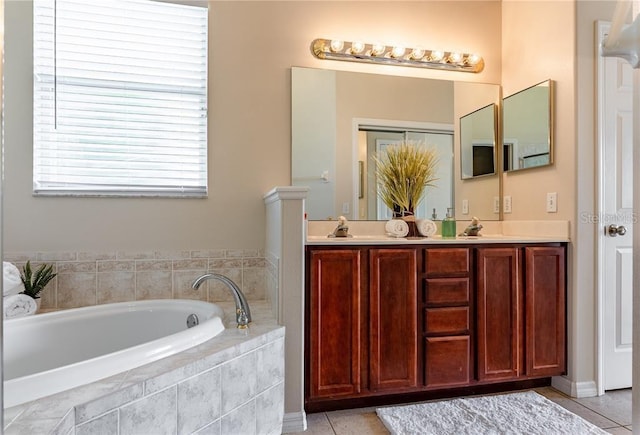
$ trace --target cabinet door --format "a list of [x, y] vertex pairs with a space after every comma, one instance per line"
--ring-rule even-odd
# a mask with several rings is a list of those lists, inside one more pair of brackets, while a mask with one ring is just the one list
[[565, 372], [565, 260], [563, 247], [525, 247], [526, 283], [525, 289], [526, 299], [526, 363], [527, 375], [534, 376], [540, 376], [559, 375]]
[[369, 287], [370, 291], [370, 387], [372, 391], [417, 387], [417, 348], [418, 344], [417, 331], [417, 251], [413, 249], [371, 249], [369, 253], [370, 257]]
[[361, 250], [311, 250], [310, 257], [310, 349], [310, 398], [355, 394], [360, 392], [360, 377], [361, 285]]
[[479, 248], [477, 252], [477, 265], [478, 269], [477, 278], [477, 334], [478, 380], [510, 379], [517, 377], [521, 371], [520, 365], [521, 345], [521, 293], [520, 252], [518, 248]]

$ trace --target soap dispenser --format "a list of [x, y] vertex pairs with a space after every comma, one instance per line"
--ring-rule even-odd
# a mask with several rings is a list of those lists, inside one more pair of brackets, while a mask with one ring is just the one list
[[447, 212], [445, 217], [442, 222], [442, 238], [456, 238], [456, 222], [453, 216], [453, 208], [447, 208]]

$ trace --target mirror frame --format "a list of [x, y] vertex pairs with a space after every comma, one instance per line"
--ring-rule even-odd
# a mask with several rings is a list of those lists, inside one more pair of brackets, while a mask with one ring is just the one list
[[[548, 79], [528, 87], [510, 95], [502, 99], [502, 141], [501, 170], [503, 173], [516, 172], [524, 170], [533, 169], [553, 165], [554, 161], [554, 124], [553, 120], [555, 111], [554, 106], [554, 80]], [[508, 138], [507, 118], [506, 114], [507, 106], [505, 103], [511, 98], [521, 96], [526, 92], [543, 85], [548, 88], [547, 111], [547, 122], [548, 130], [546, 136], [549, 156], [547, 162], [526, 167], [510, 168], [506, 167], [509, 159], [505, 157], [507, 143], [507, 139], [514, 139], [513, 135]], [[527, 157], [535, 157], [533, 155]]]

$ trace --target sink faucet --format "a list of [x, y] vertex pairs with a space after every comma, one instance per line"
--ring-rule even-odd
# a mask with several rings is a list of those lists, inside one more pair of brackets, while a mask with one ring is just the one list
[[197, 290], [204, 281], [211, 279], [220, 281], [226, 285], [231, 292], [235, 302], [236, 308], [236, 320], [238, 328], [245, 329], [252, 320], [249, 305], [244, 295], [238, 286], [231, 279], [224, 275], [216, 273], [206, 273], [195, 280], [192, 285], [193, 289]]

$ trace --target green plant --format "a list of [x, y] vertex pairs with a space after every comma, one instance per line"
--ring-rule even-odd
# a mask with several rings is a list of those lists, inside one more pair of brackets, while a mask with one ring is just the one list
[[36, 299], [40, 298], [39, 294], [44, 288], [57, 274], [53, 272], [53, 266], [45, 263], [41, 264], [34, 272], [31, 267], [30, 261], [27, 261], [21, 274], [21, 279], [25, 289], [22, 293]]
[[374, 156], [376, 181], [378, 188], [378, 197], [396, 214], [402, 216], [412, 214], [422, 198], [426, 186], [434, 186], [435, 176], [438, 160], [436, 149], [427, 147], [419, 142], [404, 141], [399, 144], [387, 147], [384, 153]]

